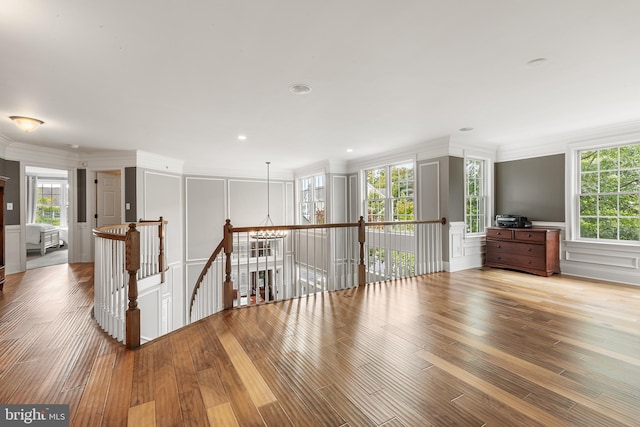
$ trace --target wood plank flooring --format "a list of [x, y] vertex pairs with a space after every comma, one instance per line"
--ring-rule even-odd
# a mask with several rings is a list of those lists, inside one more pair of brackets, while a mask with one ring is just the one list
[[219, 313], [129, 352], [102, 332], [91, 317], [93, 264], [71, 264], [42, 268], [8, 276], [0, 301], [0, 403], [69, 403], [72, 426], [78, 426], [504, 426], [636, 426], [640, 424], [640, 288], [561, 276], [542, 277], [495, 269], [432, 274], [420, 278], [368, 285], [360, 288]]

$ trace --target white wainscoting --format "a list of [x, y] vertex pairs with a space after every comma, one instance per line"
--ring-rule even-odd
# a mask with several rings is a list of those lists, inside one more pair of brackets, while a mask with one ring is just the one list
[[473, 268], [477, 268], [482, 266], [484, 262], [485, 244], [484, 237], [475, 237], [465, 238], [465, 223], [461, 221], [449, 223], [449, 262], [444, 262], [445, 271], [453, 272]]
[[21, 225], [7, 225], [5, 228], [5, 274], [10, 274], [25, 271], [26, 263], [26, 251], [21, 249]]
[[561, 264], [562, 273], [577, 276], [636, 285], [640, 285], [640, 248], [637, 246], [614, 244], [573, 241], [565, 241], [565, 258]]

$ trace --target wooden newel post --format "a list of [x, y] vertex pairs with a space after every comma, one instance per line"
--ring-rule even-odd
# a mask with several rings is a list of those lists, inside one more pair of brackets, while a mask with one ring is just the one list
[[360, 216], [358, 223], [358, 238], [360, 249], [358, 271], [358, 286], [366, 285], [366, 268], [364, 260], [364, 249], [366, 230], [365, 222], [363, 216]]
[[126, 312], [126, 347], [130, 349], [136, 348], [140, 346], [140, 312], [137, 301], [138, 294], [137, 279], [137, 273], [140, 267], [140, 234], [134, 223], [131, 223], [125, 237], [125, 266], [129, 275], [128, 288], [128, 297], [129, 301], [128, 308]]
[[223, 309], [229, 309], [233, 307], [233, 283], [231, 277], [232, 266], [231, 259], [233, 248], [233, 227], [229, 219], [227, 219], [224, 227], [223, 236], [223, 247], [225, 255], [225, 279], [223, 287]]

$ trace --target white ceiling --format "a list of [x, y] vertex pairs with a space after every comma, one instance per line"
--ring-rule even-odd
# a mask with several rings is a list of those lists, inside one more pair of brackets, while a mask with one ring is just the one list
[[[267, 159], [277, 168], [294, 169], [324, 160], [350, 160], [459, 133], [462, 126], [475, 128], [463, 136], [481, 144], [509, 147], [557, 134], [640, 120], [640, 0], [397, 0], [250, 1], [244, 0], [129, 0], [95, 1], [77, 0], [1, 0], [0, 5], [0, 133], [11, 141], [68, 149], [72, 143], [87, 151], [99, 149], [140, 150], [185, 160], [185, 168], [263, 168]], [[28, 135], [18, 130], [7, 117], [21, 114], [45, 120], [44, 127]], [[303, 97], [287, 90], [294, 83], [308, 83], [314, 90]], [[528, 60], [548, 58], [542, 66], [527, 66]], [[240, 133], [248, 136], [244, 143], [236, 139]]]

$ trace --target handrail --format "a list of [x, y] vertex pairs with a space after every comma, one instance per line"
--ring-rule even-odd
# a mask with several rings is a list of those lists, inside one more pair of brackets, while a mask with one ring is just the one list
[[[164, 283], [164, 274], [166, 270], [164, 256], [164, 237], [166, 221], [160, 216], [159, 220], [141, 220], [137, 223], [109, 225], [95, 228], [91, 231], [96, 238], [96, 263], [94, 279], [94, 315], [99, 325], [108, 333], [126, 344], [127, 348], [137, 348], [140, 344], [140, 311], [137, 300], [138, 296], [137, 281], [160, 273], [161, 283]], [[158, 227], [157, 237], [149, 233], [150, 227]], [[125, 304], [123, 292], [127, 292], [128, 308], [125, 313]], [[128, 275], [128, 280], [123, 279]]]
[[210, 267], [222, 250], [224, 241], [221, 241], [216, 248], [208, 260], [199, 276], [193, 289], [190, 301], [190, 307], [192, 308], [195, 300], [198, 289]]
[[[213, 303], [208, 303], [207, 307], [199, 307], [195, 314], [194, 307], [198, 298], [198, 306], [202, 304], [202, 298], [216, 298], [216, 289], [209, 289], [204, 291], [203, 295], [197, 295], [206, 280], [209, 288], [213, 279], [208, 277], [214, 273], [211, 268], [224, 250], [226, 260], [225, 265], [217, 264], [216, 271], [224, 276], [217, 286], [222, 285], [222, 308], [226, 309], [234, 307], [234, 301], [239, 304], [240, 292], [240, 287], [233, 288], [231, 261], [235, 236], [245, 235], [247, 239], [241, 242], [246, 245], [253, 245], [256, 240], [250, 237], [252, 233], [263, 231], [291, 231], [310, 232], [303, 235], [307, 240], [306, 254], [300, 255], [296, 253], [296, 249], [300, 250], [302, 245], [293, 241], [288, 246], [289, 253], [287, 260], [283, 257], [278, 261], [272, 255], [259, 255], [270, 253], [271, 249], [258, 249], [249, 249], [259, 254], [247, 255], [246, 251], [236, 257], [236, 263], [240, 262], [238, 257], [245, 257], [246, 270], [234, 269], [238, 281], [241, 273], [245, 275], [244, 284], [249, 280], [246, 276], [251, 274], [251, 287], [257, 279], [256, 273], [275, 268], [273, 273], [277, 275], [281, 266], [286, 269], [292, 262], [305, 268], [307, 272], [306, 285], [315, 289], [315, 281], [320, 280], [337, 280], [333, 278], [327, 278], [326, 273], [327, 268], [335, 270], [344, 269], [351, 265], [358, 268], [352, 276], [357, 276], [356, 286], [364, 285], [370, 276], [376, 280], [398, 274], [396, 261], [385, 257], [394, 256], [391, 248], [387, 254], [384, 250], [378, 251], [379, 242], [367, 242], [367, 238], [372, 239], [380, 239], [379, 234], [383, 233], [399, 241], [401, 245], [406, 245], [407, 236], [411, 237], [412, 243], [416, 248], [409, 257], [415, 257], [416, 264], [418, 255], [431, 258], [422, 260], [421, 268], [417, 268], [417, 264], [406, 270], [424, 274], [419, 271], [441, 271], [442, 266], [441, 251], [441, 235], [432, 228], [427, 229], [423, 227], [428, 227], [445, 225], [447, 221], [444, 217], [439, 219], [429, 220], [366, 222], [362, 216], [358, 222], [351, 223], [293, 225], [283, 225], [279, 226], [271, 225], [236, 227], [232, 226], [230, 220], [226, 220], [223, 238], [218, 245], [206, 263], [195, 284], [192, 292], [189, 309], [189, 319], [198, 318], [213, 307]], [[319, 229], [343, 229], [346, 228], [357, 228], [357, 236], [355, 240], [347, 235], [343, 235], [338, 239], [344, 242], [351, 241], [359, 246], [359, 253], [351, 255], [347, 252], [353, 251], [346, 246], [331, 250], [330, 261], [335, 264], [331, 267], [319, 267], [313, 262], [309, 262], [309, 251], [313, 250], [313, 256], [316, 256], [317, 235], [315, 231]], [[374, 259], [377, 264], [367, 267], [365, 261], [365, 244], [369, 245], [367, 257], [370, 263]], [[267, 273], [260, 272], [260, 281], [270, 284], [275, 278], [263, 276]], [[282, 290], [261, 289], [261, 293], [274, 292], [265, 298], [275, 298], [274, 294]], [[371, 227], [373, 234], [368, 234], [367, 227]], [[243, 287], [242, 296], [246, 295], [247, 290]], [[247, 256], [251, 257], [250, 264], [247, 264]], [[308, 243], [309, 235], [314, 242]], [[236, 236], [236, 245], [241, 241]], [[274, 266], [274, 262], [279, 262], [280, 266]], [[270, 239], [274, 242], [281, 241], [276, 239]], [[401, 268], [404, 274], [405, 264]], [[317, 274], [324, 275], [319, 279]], [[385, 259], [389, 265], [385, 267]], [[394, 227], [389, 230], [384, 227]], [[326, 243], [330, 242], [327, 236]], [[281, 276], [279, 280], [285, 280]], [[310, 276], [313, 281], [309, 282]], [[345, 278], [339, 279], [344, 282]], [[291, 272], [285, 274], [296, 274]], [[262, 295], [261, 301], [265, 299]], [[256, 292], [252, 287], [251, 291]]]

